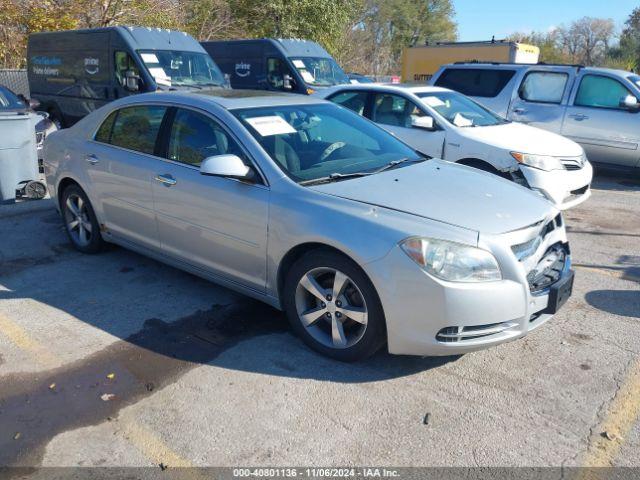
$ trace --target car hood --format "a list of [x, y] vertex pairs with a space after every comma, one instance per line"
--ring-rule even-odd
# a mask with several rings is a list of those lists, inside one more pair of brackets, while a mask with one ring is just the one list
[[576, 157], [582, 155], [583, 150], [577, 143], [562, 136], [542, 129], [515, 122], [485, 127], [474, 127], [458, 128], [459, 133], [468, 138], [506, 150], [523, 153], [561, 157]]
[[554, 208], [539, 195], [514, 183], [482, 171], [441, 160], [434, 159], [422, 163], [399, 168], [378, 174], [331, 183], [308, 186], [314, 191], [395, 210], [473, 230], [480, 233], [502, 233], [524, 228], [549, 217]]

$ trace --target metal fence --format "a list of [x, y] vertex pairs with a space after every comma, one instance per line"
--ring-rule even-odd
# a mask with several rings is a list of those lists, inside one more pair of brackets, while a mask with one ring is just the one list
[[26, 98], [30, 98], [30, 94], [27, 76], [27, 71], [24, 69], [0, 69], [0, 84], [7, 87], [17, 94], [23, 94]]

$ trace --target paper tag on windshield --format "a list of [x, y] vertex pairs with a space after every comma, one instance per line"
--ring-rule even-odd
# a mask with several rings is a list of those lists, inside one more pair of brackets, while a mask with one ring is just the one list
[[469, 119], [468, 119], [459, 113], [458, 113], [454, 116], [453, 120], [453, 124], [459, 127], [466, 127], [471, 126], [473, 125], [473, 121]]
[[427, 97], [422, 98], [423, 102], [428, 105], [432, 107], [439, 107], [444, 105], [446, 104], [442, 100], [437, 97], [431, 96]]
[[261, 117], [247, 118], [246, 120], [252, 127], [256, 129], [261, 136], [268, 136], [294, 133], [297, 131], [280, 116], [265, 116]]
[[142, 60], [146, 63], [159, 63], [157, 56], [153, 53], [142, 53], [141, 56]]
[[307, 82], [311, 83], [315, 81], [315, 79], [313, 75], [309, 72], [305, 70], [302, 70], [300, 73], [304, 81]]
[[172, 85], [170, 77], [166, 75], [165, 71], [161, 68], [150, 68], [149, 71], [154, 78], [158, 84], [168, 86]]
[[303, 61], [301, 60], [293, 60], [293, 63], [295, 67], [301, 69], [305, 69], [306, 67]]

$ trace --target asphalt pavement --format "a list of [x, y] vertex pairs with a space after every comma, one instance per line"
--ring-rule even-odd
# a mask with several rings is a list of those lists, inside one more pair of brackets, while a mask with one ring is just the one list
[[94, 257], [72, 251], [51, 200], [0, 207], [0, 466], [300, 466], [392, 465], [397, 466], [640, 466], [640, 181], [610, 177], [595, 180], [592, 199], [565, 214], [576, 273], [574, 295], [553, 320], [522, 339], [487, 350], [458, 357], [432, 358], [392, 356], [384, 352], [357, 364], [343, 364], [317, 355], [292, 334], [282, 313], [214, 284], [117, 247]]

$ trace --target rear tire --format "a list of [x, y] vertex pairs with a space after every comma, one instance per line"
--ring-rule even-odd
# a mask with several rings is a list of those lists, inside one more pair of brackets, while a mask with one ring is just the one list
[[77, 185], [70, 185], [62, 191], [61, 202], [61, 209], [66, 232], [71, 242], [75, 249], [83, 253], [94, 254], [103, 250], [106, 244], [101, 236], [99, 223], [89, 200], [84, 191]]
[[322, 354], [341, 361], [350, 362], [367, 358], [380, 349], [386, 340], [385, 318], [381, 303], [373, 285], [361, 268], [353, 261], [339, 254], [326, 250], [314, 250], [306, 254], [294, 263], [286, 276], [283, 294], [283, 304], [288, 318], [294, 331], [309, 347]]

